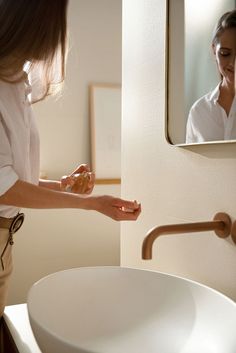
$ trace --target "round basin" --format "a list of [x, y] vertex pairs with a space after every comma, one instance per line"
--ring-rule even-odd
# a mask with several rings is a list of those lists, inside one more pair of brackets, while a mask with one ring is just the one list
[[43, 353], [191, 353], [236, 353], [236, 303], [227, 297], [210, 288], [195, 282], [174, 276], [152, 271], [118, 267], [87, 267], [72, 269], [55, 273], [44, 278], [33, 285], [28, 294], [27, 305], [31, 326], [37, 342]]

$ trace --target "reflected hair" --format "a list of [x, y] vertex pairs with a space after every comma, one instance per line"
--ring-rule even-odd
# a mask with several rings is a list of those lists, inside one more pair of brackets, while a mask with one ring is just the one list
[[236, 9], [235, 8], [234, 10], [224, 13], [220, 18], [217, 23], [213, 32], [212, 41], [212, 45], [218, 44], [217, 43], [219, 38], [226, 29], [235, 28], [236, 28]]
[[43, 99], [49, 95], [59, 91], [65, 77], [66, 56], [67, 48], [67, 10], [68, 0], [0, 0], [0, 80], [15, 83], [25, 79], [23, 68], [27, 66], [27, 73], [36, 72], [39, 77], [41, 89], [39, 94], [33, 99], [33, 103]]

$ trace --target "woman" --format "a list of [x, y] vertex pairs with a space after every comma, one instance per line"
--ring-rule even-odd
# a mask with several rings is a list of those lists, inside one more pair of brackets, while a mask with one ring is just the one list
[[[97, 211], [116, 220], [136, 220], [141, 211], [140, 205], [135, 202], [109, 196], [97, 196], [79, 195], [78, 191], [88, 195], [93, 189], [94, 181], [87, 165], [81, 165], [69, 176], [59, 181], [47, 181], [39, 180], [39, 137], [29, 95], [31, 88], [28, 79], [28, 73], [40, 75], [40, 89], [37, 93], [32, 92], [33, 102], [38, 101], [55, 92], [64, 79], [65, 73], [66, 41], [66, 22], [67, 0], [0, 0], [0, 7], [0, 252], [1, 256], [0, 277], [0, 316], [2, 315], [6, 301], [9, 278], [12, 271], [12, 264], [11, 253], [13, 241], [13, 233], [18, 230], [23, 221], [23, 215], [19, 213], [21, 208], [49, 209], [54, 208], [74, 208]], [[76, 192], [66, 192], [68, 186], [73, 186], [74, 175], [78, 173], [84, 173], [87, 184], [81, 188], [75, 188]], [[61, 67], [57, 67], [59, 61]], [[27, 72], [23, 71], [27, 68]]]
[[217, 87], [194, 103], [190, 111], [187, 124], [186, 139], [186, 143], [194, 143], [206, 141], [225, 140], [236, 139], [236, 103], [234, 83], [235, 69], [236, 41], [236, 10], [225, 13], [219, 20], [217, 24], [213, 35], [212, 46], [221, 80]]

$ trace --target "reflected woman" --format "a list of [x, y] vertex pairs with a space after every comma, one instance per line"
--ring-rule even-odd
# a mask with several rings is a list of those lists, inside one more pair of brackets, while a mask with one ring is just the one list
[[236, 37], [236, 8], [233, 11], [225, 13], [219, 20], [216, 26], [213, 34], [212, 45], [213, 52], [215, 56], [217, 66], [221, 79], [216, 88], [195, 102], [191, 108], [189, 113], [186, 132], [186, 143], [197, 143], [206, 141], [227, 140], [236, 139], [236, 104], [234, 80], [235, 74]]

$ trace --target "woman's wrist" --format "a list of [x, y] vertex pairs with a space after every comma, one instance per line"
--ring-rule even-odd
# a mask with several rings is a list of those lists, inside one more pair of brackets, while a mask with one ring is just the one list
[[79, 204], [79, 208], [82, 208], [86, 210], [99, 211], [99, 204], [98, 200], [99, 196], [88, 196], [78, 195], [78, 197], [80, 200]]
[[39, 186], [43, 187], [56, 191], [61, 191], [61, 185], [60, 181], [52, 180], [43, 179], [39, 179]]

